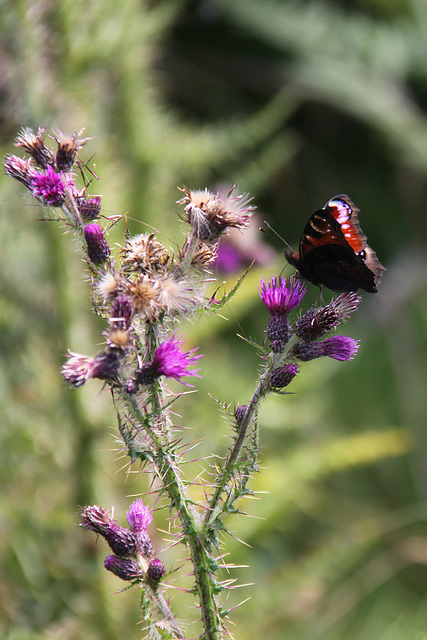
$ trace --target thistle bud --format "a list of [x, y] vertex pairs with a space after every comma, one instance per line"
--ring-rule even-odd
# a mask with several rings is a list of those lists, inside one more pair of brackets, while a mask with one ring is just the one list
[[110, 555], [105, 558], [104, 564], [105, 568], [121, 579], [127, 581], [132, 581], [142, 576], [142, 573], [134, 559], [118, 557], [114, 555]]
[[147, 577], [152, 587], [155, 588], [157, 587], [160, 581], [166, 574], [166, 570], [163, 564], [159, 559], [155, 558], [150, 563], [148, 567], [147, 573]]
[[272, 372], [270, 375], [270, 384], [272, 388], [276, 389], [280, 389], [285, 387], [289, 385], [299, 371], [299, 369], [296, 364], [291, 363], [287, 363], [281, 367], [274, 370]]
[[110, 249], [104, 235], [103, 229], [96, 223], [89, 223], [84, 230], [84, 234], [87, 246], [87, 250], [89, 259], [93, 264], [98, 265], [102, 264], [110, 257]]

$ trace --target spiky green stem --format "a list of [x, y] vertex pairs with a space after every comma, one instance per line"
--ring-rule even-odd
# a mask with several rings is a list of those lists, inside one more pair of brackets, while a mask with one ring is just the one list
[[[210, 548], [210, 544], [203, 534], [199, 516], [191, 500], [188, 495], [177, 468], [174, 454], [162, 443], [158, 434], [154, 431], [146, 417], [142, 412], [135, 397], [131, 395], [125, 395], [124, 400], [131, 416], [136, 422], [143, 427], [152, 444], [151, 454], [155, 459], [154, 471], [163, 484], [163, 489], [168, 495], [172, 506], [176, 511], [182, 526], [183, 538], [189, 549], [195, 577], [195, 587], [199, 599], [204, 631], [202, 640], [222, 640], [221, 623], [215, 596], [218, 588], [213, 577], [215, 561]], [[128, 432], [122, 430], [122, 434], [128, 447], [131, 457], [145, 460], [144, 453], [133, 448], [132, 437]]]

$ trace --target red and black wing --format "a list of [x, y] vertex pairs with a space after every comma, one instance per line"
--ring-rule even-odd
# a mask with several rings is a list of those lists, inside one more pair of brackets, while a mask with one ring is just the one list
[[314, 213], [307, 223], [300, 241], [299, 253], [286, 254], [288, 261], [296, 267], [303, 278], [317, 285], [323, 285], [338, 292], [355, 291], [361, 288], [369, 292], [376, 292], [384, 269], [378, 260], [375, 253], [367, 244], [367, 239], [361, 229], [358, 218], [359, 210], [347, 195], [339, 195], [330, 199], [322, 209]]

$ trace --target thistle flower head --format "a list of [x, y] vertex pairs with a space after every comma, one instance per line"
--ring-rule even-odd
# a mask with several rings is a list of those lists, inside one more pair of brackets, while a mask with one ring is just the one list
[[270, 384], [272, 388], [276, 389], [280, 389], [285, 387], [289, 385], [299, 371], [299, 369], [297, 365], [293, 363], [287, 363], [282, 366], [272, 371], [270, 375]]
[[116, 555], [122, 557], [133, 555], [137, 549], [137, 541], [135, 535], [128, 529], [121, 527], [111, 518], [110, 513], [98, 506], [94, 505], [84, 507], [81, 513], [81, 525], [84, 529], [93, 531], [103, 537]]
[[15, 146], [23, 149], [32, 156], [38, 167], [45, 169], [50, 165], [54, 165], [55, 159], [53, 153], [44, 143], [44, 135], [46, 129], [39, 127], [36, 135], [31, 128], [25, 127], [18, 134], [15, 141]]
[[290, 279], [289, 286], [287, 285], [286, 278], [281, 276], [269, 277], [268, 285], [265, 283], [264, 278], [261, 279], [260, 286], [258, 290], [262, 301], [271, 315], [286, 315], [292, 310], [299, 305], [306, 292], [306, 287], [304, 283], [292, 277]]
[[296, 334], [303, 339], [313, 340], [332, 330], [352, 314], [360, 305], [361, 297], [355, 293], [343, 293], [325, 306], [320, 308], [313, 308], [304, 313], [294, 326]]
[[101, 206], [101, 200], [100, 196], [95, 196], [89, 197], [82, 195], [76, 196], [76, 204], [79, 211], [81, 217], [85, 222], [89, 222], [94, 220], [98, 218], [100, 214]]
[[160, 581], [166, 574], [166, 570], [163, 563], [159, 559], [155, 558], [150, 562], [147, 571], [147, 577], [152, 587], [155, 588], [157, 587]]
[[83, 128], [80, 132], [76, 132], [71, 136], [64, 134], [58, 129], [53, 139], [57, 142], [56, 165], [59, 171], [69, 171], [72, 167], [78, 150], [82, 148], [90, 138], [82, 138], [80, 137], [84, 130]]
[[199, 240], [210, 243], [215, 242], [228, 228], [243, 228], [248, 226], [250, 217], [254, 209], [247, 194], [235, 194], [235, 184], [227, 194], [213, 193], [206, 189], [193, 191], [183, 188], [184, 197], [177, 202], [184, 206], [187, 217], [187, 222], [191, 225], [193, 233]]
[[110, 249], [104, 235], [104, 232], [101, 226], [94, 222], [86, 225], [84, 229], [84, 234], [86, 242], [88, 255], [89, 259], [93, 264], [98, 265], [102, 264], [110, 257]]
[[142, 499], [138, 498], [131, 504], [127, 513], [127, 520], [133, 532], [136, 533], [147, 530], [150, 523], [152, 522], [153, 518], [151, 510], [146, 506], [144, 504]]
[[132, 271], [138, 271], [142, 273], [148, 273], [163, 272], [170, 258], [166, 249], [160, 242], [155, 239], [155, 233], [150, 234], [141, 234], [130, 238], [126, 241], [122, 251], [123, 258], [121, 263], [125, 269]]
[[14, 155], [8, 155], [4, 160], [3, 165], [6, 174], [24, 184], [27, 188], [31, 188], [33, 178], [39, 175], [33, 166], [33, 162], [32, 158], [24, 159]]
[[195, 348], [187, 352], [182, 351], [182, 346], [185, 341], [183, 337], [177, 339], [174, 335], [168, 340], [159, 345], [154, 352], [152, 361], [144, 364], [136, 372], [136, 379], [139, 384], [152, 384], [154, 380], [162, 376], [176, 379], [183, 383], [182, 378], [190, 376], [202, 377], [198, 373], [199, 369], [190, 369], [203, 355], [193, 355], [198, 348]]
[[116, 380], [120, 366], [120, 360], [118, 354], [112, 350], [108, 350], [99, 354], [93, 358], [79, 354], [70, 351], [68, 361], [62, 366], [61, 373], [65, 382], [76, 388], [82, 386], [88, 379], [95, 378], [103, 380]]
[[50, 165], [48, 165], [44, 173], [39, 173], [32, 178], [31, 184], [31, 188], [33, 196], [41, 201], [44, 205], [55, 207], [60, 207], [64, 204], [66, 188], [67, 185], [63, 178], [61, 173], [56, 173]]
[[336, 335], [320, 341], [305, 341], [301, 340], [294, 348], [293, 353], [299, 360], [306, 361], [325, 356], [341, 361], [352, 360], [358, 351], [360, 340], [356, 340], [350, 337]]
[[109, 571], [121, 579], [127, 581], [132, 581], [143, 576], [143, 574], [135, 559], [129, 558], [118, 557], [114, 555], [110, 555], [105, 558], [104, 565], [105, 569]]

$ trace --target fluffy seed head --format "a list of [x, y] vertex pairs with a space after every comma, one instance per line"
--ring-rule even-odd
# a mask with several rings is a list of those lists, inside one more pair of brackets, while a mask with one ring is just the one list
[[123, 259], [122, 264], [125, 269], [132, 271], [137, 271], [144, 273], [163, 272], [170, 258], [165, 247], [155, 239], [155, 233], [150, 234], [141, 234], [128, 239], [125, 244], [122, 250]]

